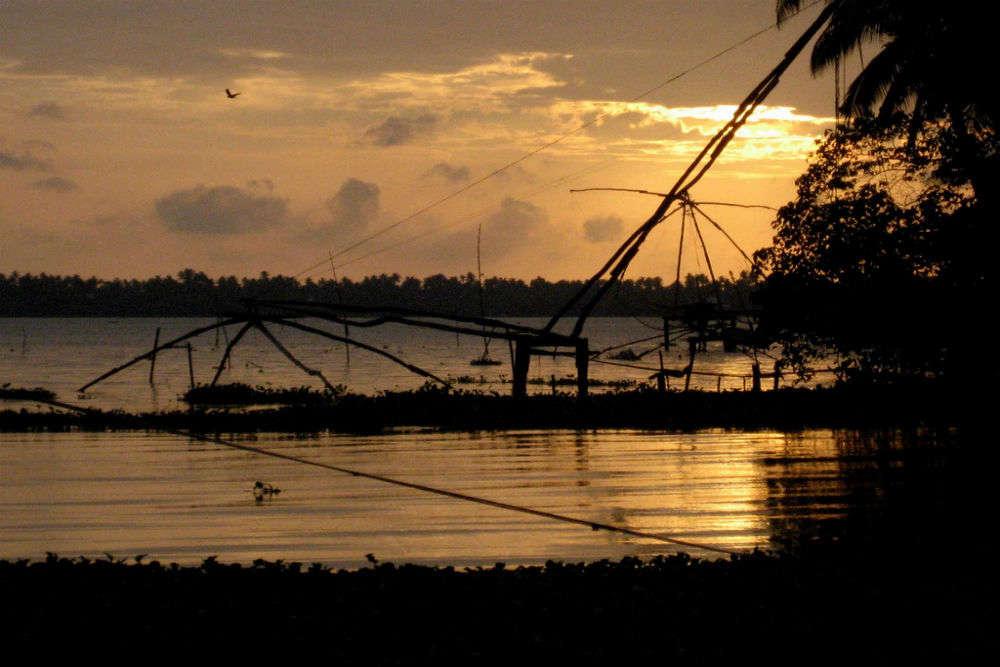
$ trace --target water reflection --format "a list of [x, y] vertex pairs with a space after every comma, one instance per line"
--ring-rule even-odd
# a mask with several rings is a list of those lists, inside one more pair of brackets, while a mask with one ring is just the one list
[[957, 430], [929, 431], [922, 430], [834, 431], [828, 441], [813, 434], [788, 435], [787, 441], [793, 445], [783, 456], [765, 457], [761, 462], [767, 478], [769, 523], [773, 542], [786, 545], [833, 538], [863, 540], [869, 545], [897, 549], [912, 548], [926, 541], [923, 536], [932, 536], [942, 521], [953, 527], [964, 524], [973, 534], [981, 532], [980, 520], [974, 518], [986, 505], [978, 498], [984, 485], [973, 482], [973, 472], [966, 467], [968, 450], [976, 444], [963, 441]]
[[[385, 561], [464, 565], [538, 563], [550, 559], [575, 561], [672, 552], [670, 544], [587, 529], [439, 497], [165, 434], [66, 434], [6, 434], [0, 453], [0, 557], [39, 557], [49, 550], [65, 555], [147, 554], [165, 561], [196, 562], [207, 556], [249, 562], [256, 558], [319, 561], [338, 567], [361, 567], [368, 552]], [[830, 529], [858, 517], [875, 517], [901, 506], [915, 510], [955, 450], [947, 433], [767, 432], [746, 433], [715, 431], [679, 434], [636, 431], [535, 431], [465, 434], [420, 431], [373, 436], [253, 435], [253, 445], [318, 461], [580, 518], [732, 549], [764, 548]], [[256, 503], [251, 489], [257, 479], [283, 489], [281, 494]]]

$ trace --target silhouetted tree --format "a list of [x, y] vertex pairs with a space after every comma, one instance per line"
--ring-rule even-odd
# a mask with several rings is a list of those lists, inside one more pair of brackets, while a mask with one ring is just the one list
[[972, 185], [958, 176], [948, 157], [959, 137], [948, 123], [940, 123], [912, 133], [910, 117], [897, 116], [879, 121], [863, 119], [828, 132], [805, 173], [797, 181], [797, 198], [778, 211], [773, 246], [757, 252], [758, 266], [769, 276], [759, 296], [766, 309], [765, 323], [784, 345], [784, 359], [801, 371], [824, 355], [833, 354], [844, 378], [890, 381], [927, 376], [965, 376], [975, 365], [969, 351], [968, 329], [976, 325], [988, 297], [992, 249], [976, 236], [979, 215]]
[[[438, 274], [421, 280], [413, 277], [403, 279], [398, 274], [370, 276], [356, 282], [348, 278], [300, 282], [294, 278], [263, 273], [255, 278], [224, 277], [214, 280], [201, 272], [185, 268], [174, 278], [157, 276], [147, 280], [106, 280], [12, 273], [8, 277], [0, 273], [0, 317], [19, 316], [212, 316], [242, 310], [242, 299], [301, 299], [366, 306], [400, 306], [449, 314], [480, 315], [479, 281], [472, 273], [453, 278]], [[491, 278], [484, 281], [483, 290], [489, 316], [548, 316], [583, 285], [580, 281], [534, 279], [530, 285], [519, 279]], [[622, 281], [616, 290], [599, 307], [595, 315], [660, 315], [672, 300], [673, 286], [664, 286], [659, 278]], [[739, 296], [748, 290], [748, 276], [719, 280], [724, 297], [734, 304], [743, 304]], [[699, 300], [707, 282], [705, 276], [684, 279], [682, 304]]]
[[[997, 97], [988, 82], [983, 80], [981, 67], [993, 62], [993, 25], [983, 18], [982, 3], [969, 0], [826, 0], [838, 5], [814, 46], [810, 63], [814, 73], [822, 72], [868, 45], [876, 51], [865, 64], [844, 95], [843, 110], [852, 118], [876, 113], [886, 120], [899, 111], [910, 111], [916, 123], [947, 117], [958, 126], [974, 122], [994, 128], [997, 117]], [[777, 0], [776, 7], [779, 22], [800, 9], [802, 0]]]
[[[841, 108], [851, 119], [876, 114], [878, 120], [891, 124], [892, 116], [901, 111], [909, 112], [911, 136], [945, 120], [955, 135], [946, 157], [975, 191], [979, 225], [977, 235], [985, 242], [1000, 243], [997, 220], [1000, 209], [1000, 153], [996, 149], [997, 124], [1000, 119], [1000, 100], [992, 83], [991, 66], [995, 62], [994, 25], [983, 16], [982, 3], [969, 0], [827, 0], [839, 4], [821, 35], [813, 48], [811, 64], [814, 72], [821, 72], [867, 45], [876, 50], [846, 91]], [[801, 0], [776, 0], [779, 21], [800, 8]]]

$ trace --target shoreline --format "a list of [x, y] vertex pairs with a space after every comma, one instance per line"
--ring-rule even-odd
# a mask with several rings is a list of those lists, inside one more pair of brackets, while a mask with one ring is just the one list
[[445, 392], [431, 387], [413, 391], [383, 392], [374, 396], [346, 394], [327, 403], [250, 409], [227, 407], [203, 407], [167, 412], [133, 413], [115, 410], [55, 408], [69, 404], [33, 402], [29, 398], [0, 400], [0, 431], [126, 430], [181, 429], [213, 433], [278, 432], [303, 433], [330, 432], [375, 433], [390, 429], [409, 427], [462, 431], [549, 428], [562, 429], [633, 428], [659, 430], [693, 430], [711, 428], [799, 430], [809, 428], [951, 427], [977, 423], [985, 413], [986, 395], [971, 396], [941, 389], [863, 388], [780, 389], [766, 392], [660, 392], [642, 389], [592, 394], [582, 399], [566, 393], [520, 398], [466, 391]]
[[560, 662], [671, 657], [701, 660], [754, 656], [802, 659], [821, 647], [825, 657], [899, 659], [901, 655], [976, 658], [988, 647], [989, 619], [982, 606], [990, 601], [977, 567], [959, 568], [957, 560], [837, 548], [800, 554], [759, 552], [717, 561], [677, 556], [584, 563], [547, 562], [546, 566], [466, 568], [379, 564], [357, 570], [332, 571], [320, 565], [257, 560], [252, 566], [219, 563], [213, 557], [194, 567], [108, 560], [67, 559], [52, 554], [42, 562], [0, 560], [0, 585], [6, 593], [2, 620], [12, 645], [36, 648], [56, 635], [63, 641], [128, 648], [162, 647], [166, 652], [219, 649], [230, 653], [301, 650], [346, 664], [440, 664], [440, 660], [542, 657]]

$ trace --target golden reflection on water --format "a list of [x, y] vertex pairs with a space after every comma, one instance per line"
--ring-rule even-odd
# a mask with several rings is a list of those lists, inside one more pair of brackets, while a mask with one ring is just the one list
[[[0, 558], [42, 557], [47, 550], [66, 556], [112, 554], [190, 563], [215, 554], [222, 561], [249, 562], [256, 558], [321, 562], [337, 567], [360, 567], [369, 552], [384, 561], [468, 565], [540, 563], [548, 559], [575, 561], [675, 552], [669, 544], [518, 514], [164, 434], [67, 434], [5, 434], [0, 453]], [[772, 533], [814, 513], [828, 516], [847, 511], [839, 458], [844, 438], [826, 430], [790, 435], [773, 432], [738, 433], [711, 431], [684, 434], [635, 431], [524, 431], [476, 434], [407, 432], [365, 437], [334, 435], [305, 438], [261, 434], [251, 444], [305, 458], [514, 504], [731, 549], [769, 547]], [[251, 492], [255, 479], [274, 484], [283, 492], [257, 503]]]

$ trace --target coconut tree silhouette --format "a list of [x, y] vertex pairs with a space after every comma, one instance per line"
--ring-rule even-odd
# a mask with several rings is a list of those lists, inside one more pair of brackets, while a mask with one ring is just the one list
[[[826, 0], [838, 5], [815, 43], [811, 58], [813, 73], [823, 72], [854, 53], [863, 51], [865, 45], [876, 46], [877, 52], [865, 64], [844, 95], [842, 111], [850, 116], [874, 114], [887, 118], [900, 110], [910, 110], [919, 121], [943, 117], [994, 126], [997, 116], [997, 97], [992, 86], [983, 80], [981, 66], [991, 62], [992, 41], [989, 22], [982, 20], [981, 3], [968, 0], [945, 2], [929, 0]], [[776, 0], [777, 20], [782, 21], [800, 10], [801, 0]]]
[[[911, 144], [922, 127], [941, 122], [949, 123], [957, 138], [940, 166], [939, 177], [952, 183], [965, 182], [974, 190], [982, 224], [975, 241], [1000, 248], [1000, 188], [1000, 154], [995, 150], [1000, 108], [996, 87], [983, 75], [994, 60], [992, 24], [982, 16], [981, 4], [972, 0], [826, 0], [834, 6], [830, 20], [818, 36], [811, 55], [813, 73], [821, 72], [868, 45], [878, 50], [865, 64], [845, 93], [840, 110], [849, 117], [873, 116], [887, 123], [899, 110], [909, 112]], [[801, 0], [775, 0], [779, 22], [792, 15], [802, 4]]]
[[[968, 208], [949, 219], [948, 231], [959, 238], [950, 247], [952, 264], [963, 263], [970, 266], [961, 290], [962, 309], [952, 326], [961, 331], [989, 330], [985, 304], [995, 302], [1000, 290], [1000, 264], [995, 260], [1000, 243], [1000, 142], [998, 138], [998, 95], [987, 74], [993, 61], [994, 27], [983, 18], [982, 4], [971, 0], [826, 0], [832, 16], [817, 37], [811, 55], [811, 68], [815, 74], [836, 66], [852, 55], [861, 56], [862, 68], [847, 89], [838, 109], [853, 121], [869, 122], [875, 130], [889, 128], [901, 112], [908, 114], [908, 163], [926, 168], [928, 189], [940, 186], [962, 188], [974, 195]], [[989, 341], [981, 337], [954, 345], [956, 355], [967, 355], [958, 364], [971, 372], [977, 369], [974, 351], [988, 348]], [[799, 0], [775, 0], [779, 22], [793, 15], [804, 3]], [[927, 133], [945, 139], [937, 142], [933, 161], [920, 156], [920, 148]], [[855, 230], [865, 224], [852, 214], [837, 223]]]

